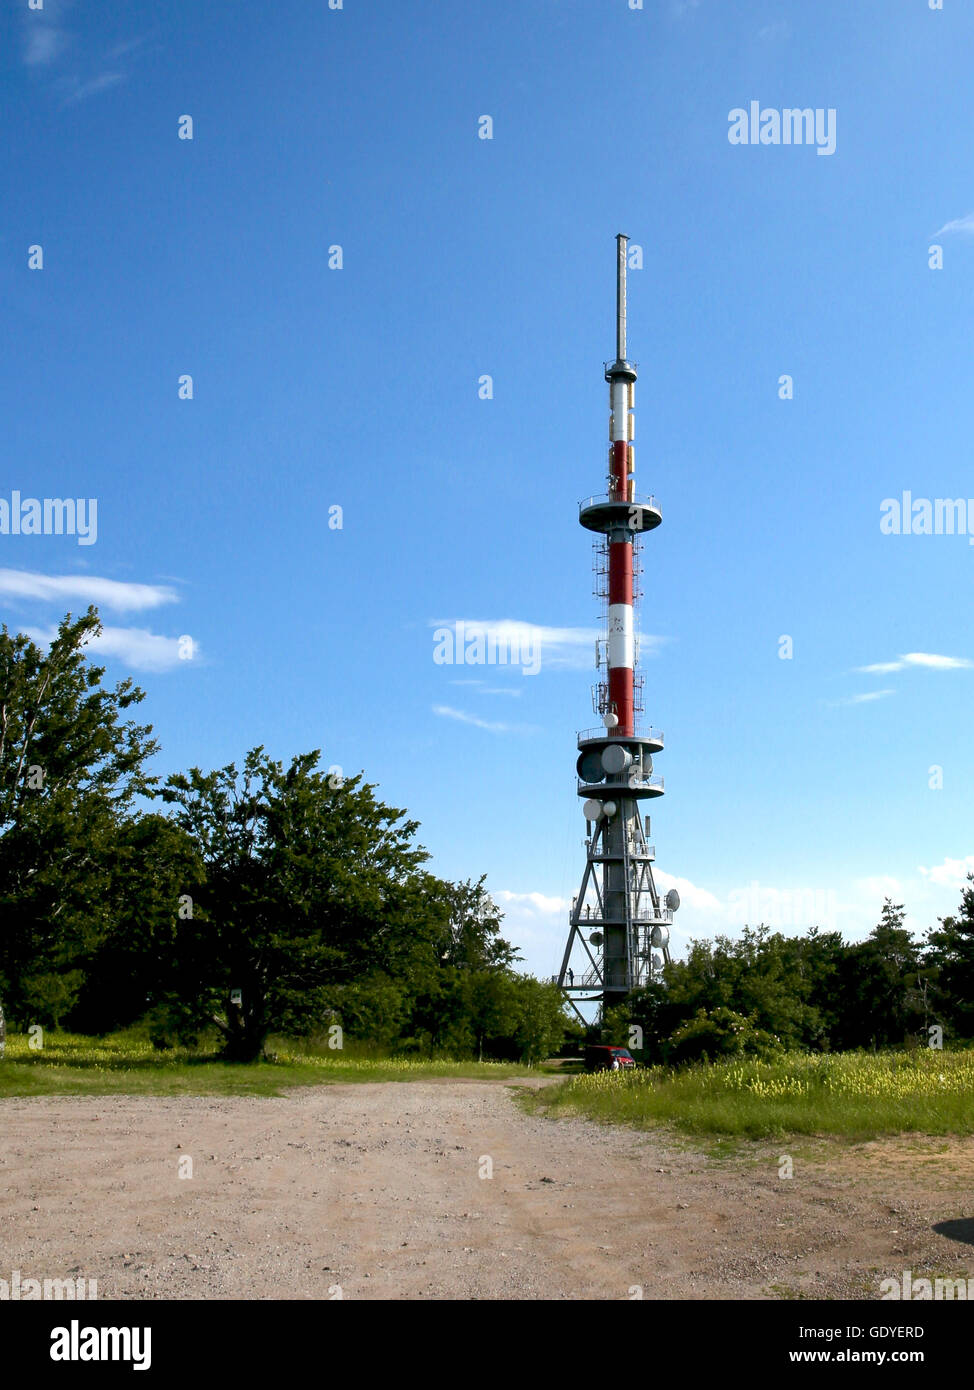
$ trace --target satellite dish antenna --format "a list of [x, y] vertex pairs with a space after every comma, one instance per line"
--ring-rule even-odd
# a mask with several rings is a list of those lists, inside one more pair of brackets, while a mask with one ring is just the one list
[[669, 931], [667, 927], [658, 925], [653, 927], [651, 935], [651, 943], [654, 948], [665, 948], [669, 941]]
[[676, 889], [672, 888], [667, 893], [665, 899], [665, 904], [668, 909], [675, 912], [679, 909], [681, 902], [680, 895]]
[[598, 751], [591, 750], [580, 753], [576, 765], [578, 774], [582, 781], [589, 784], [604, 781], [605, 771], [602, 765], [601, 757]]
[[602, 804], [594, 799], [588, 799], [583, 804], [583, 812], [586, 820], [590, 822], [598, 821], [603, 813]]
[[652, 964], [655, 969], [661, 969], [664, 963], [664, 957], [659, 953], [653, 953], [652, 958]]
[[604, 726], [608, 729], [613, 729], [617, 727], [619, 722], [618, 717], [615, 713], [607, 712], [603, 717]]
[[632, 757], [628, 750], [618, 744], [611, 744], [601, 753], [601, 764], [607, 774], [619, 775], [628, 769], [632, 762]]
[[598, 948], [603, 944], [603, 935], [599, 932], [593, 932], [589, 938], [590, 944], [591, 944]]
[[607, 818], [615, 815], [617, 808], [616, 802], [610, 801], [605, 801], [603, 804], [603, 813]]

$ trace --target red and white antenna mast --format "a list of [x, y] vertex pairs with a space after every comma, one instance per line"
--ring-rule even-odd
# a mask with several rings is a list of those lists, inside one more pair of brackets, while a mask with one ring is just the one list
[[605, 633], [597, 645], [598, 662], [607, 668], [606, 680], [598, 685], [596, 705], [605, 727], [578, 734], [578, 796], [585, 798], [587, 862], [580, 891], [573, 903], [570, 932], [558, 981], [581, 1019], [577, 1003], [599, 1001], [605, 1010], [645, 984], [668, 957], [669, 927], [680, 898], [674, 889], [661, 901], [653, 879], [654, 848], [647, 843], [648, 817], [644, 826], [639, 807], [642, 800], [663, 795], [663, 779], [653, 776], [652, 755], [663, 750], [663, 735], [657, 729], [638, 727], [634, 606], [639, 537], [661, 525], [661, 509], [654, 498], [636, 495], [634, 464], [634, 392], [637, 370], [627, 357], [627, 236], [617, 235], [616, 359], [604, 367], [610, 398], [608, 494], [588, 498], [580, 504], [579, 519], [583, 527], [598, 534], [596, 570], [608, 581], [599, 591], [607, 601]]
[[[616, 529], [606, 529], [608, 544], [608, 627], [607, 635], [608, 693], [608, 713], [615, 714], [619, 733], [631, 736], [634, 732], [634, 685], [635, 645], [633, 611], [634, 536], [619, 538]], [[626, 358], [626, 279], [628, 238], [620, 233], [617, 237], [617, 275], [616, 360], [605, 371], [610, 390], [610, 440], [609, 501], [614, 504], [634, 505], [634, 389], [636, 371]], [[658, 524], [661, 518], [656, 510], [656, 519], [646, 518], [647, 523]], [[627, 513], [627, 520], [644, 520]], [[630, 531], [643, 528], [637, 524]]]

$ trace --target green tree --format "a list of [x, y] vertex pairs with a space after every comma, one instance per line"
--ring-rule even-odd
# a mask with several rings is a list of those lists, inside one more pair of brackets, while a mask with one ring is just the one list
[[840, 981], [843, 1009], [839, 1029], [839, 1045], [843, 1047], [902, 1045], [908, 1036], [922, 1027], [923, 1004], [918, 985], [920, 967], [919, 948], [909, 931], [903, 927], [905, 909], [886, 897], [881, 913], [881, 919], [865, 941], [848, 945]]
[[405, 984], [384, 973], [376, 973], [337, 987], [329, 996], [332, 1021], [340, 1024], [347, 1037], [381, 1048], [390, 1048], [398, 1043], [409, 1015], [410, 997]]
[[168, 817], [153, 812], [118, 824], [113, 831], [111, 870], [105, 885], [105, 926], [79, 959], [83, 977], [67, 1021], [72, 1029], [85, 1033], [104, 1033], [130, 1024], [160, 1005], [160, 979], [176, 948], [181, 920], [195, 916], [199, 927], [204, 911], [199, 900], [203, 871], [200, 853], [189, 835]]
[[519, 1060], [532, 1066], [537, 1065], [556, 1052], [562, 1044], [568, 1022], [562, 992], [556, 984], [541, 981], [529, 975], [515, 976], [516, 1017], [513, 1040]]
[[55, 1023], [70, 1009], [84, 978], [78, 963], [89, 956], [110, 924], [111, 884], [118, 826], [133, 816], [138, 797], [151, 792], [153, 782], [144, 765], [157, 750], [150, 727], [122, 719], [145, 695], [127, 679], [111, 689], [102, 684], [105, 671], [86, 660], [84, 645], [102, 629], [93, 607], [81, 618], [65, 617], [46, 652], [25, 635], [0, 631], [0, 983], [13, 1017]]
[[[928, 978], [932, 977], [930, 993], [936, 1014], [928, 1020], [939, 1023], [965, 1039], [974, 1039], [974, 873], [968, 875], [957, 913], [938, 920], [941, 926], [928, 934], [925, 962], [929, 967]], [[923, 978], [919, 986], [923, 993]]]
[[460, 883], [442, 882], [441, 889], [448, 915], [441, 959], [443, 964], [459, 970], [478, 971], [508, 967], [520, 958], [519, 953], [499, 935], [503, 916], [485, 888], [486, 874], [475, 883], [470, 880]]
[[[602, 1038], [610, 1043], [629, 1048], [635, 1059], [646, 1064], [663, 1060], [667, 1038], [684, 1018], [682, 1007], [674, 1001], [664, 980], [655, 978], [645, 986], [629, 995], [623, 1003], [606, 1010], [602, 1023]], [[664, 967], [667, 972], [678, 975], [681, 962], [676, 962]]]
[[397, 979], [428, 976], [433, 968], [434, 943], [443, 921], [428, 911], [428, 877], [418, 872], [428, 853], [413, 842], [418, 823], [380, 802], [359, 775], [337, 785], [318, 766], [318, 751], [295, 757], [287, 767], [269, 758], [259, 746], [248, 754], [240, 774], [234, 765], [206, 774], [197, 769], [170, 778], [161, 794], [174, 808], [175, 821], [199, 845], [205, 877], [200, 893], [206, 921], [180, 922], [170, 979], [184, 1027], [215, 1024], [223, 1036], [225, 1055], [239, 1061], [258, 1058], [269, 1031], [302, 1032], [314, 1027], [330, 1011], [334, 988], [382, 971]]
[[829, 1051], [836, 1043], [843, 1012], [840, 984], [846, 949], [839, 931], [823, 931], [814, 926], [807, 934], [792, 941], [791, 948], [795, 954], [797, 969], [806, 988], [806, 1026], [805, 1045], [812, 1050]]
[[504, 1039], [513, 1037], [519, 1022], [518, 994], [516, 984], [512, 976], [501, 970], [479, 970], [463, 974], [461, 986], [465, 1003], [465, 1011], [474, 1040], [478, 1060], [483, 1060], [487, 1039]]

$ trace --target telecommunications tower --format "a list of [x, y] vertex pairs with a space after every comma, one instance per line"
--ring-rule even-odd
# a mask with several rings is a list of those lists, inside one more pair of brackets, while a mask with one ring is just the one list
[[580, 890], [572, 905], [569, 934], [558, 982], [579, 1018], [587, 1022], [577, 1005], [598, 1001], [604, 1010], [623, 1001], [630, 992], [646, 984], [669, 957], [669, 928], [680, 897], [674, 888], [661, 900], [653, 878], [654, 847], [648, 843], [649, 817], [642, 818], [640, 803], [663, 795], [663, 779], [653, 774], [653, 755], [663, 751], [663, 733], [642, 724], [642, 677], [636, 674], [639, 647], [634, 624], [634, 601], [640, 597], [640, 538], [661, 524], [661, 510], [655, 498], [636, 495], [634, 477], [634, 387], [637, 371], [626, 355], [626, 281], [628, 237], [617, 235], [616, 359], [605, 366], [610, 408], [608, 493], [583, 500], [579, 512], [580, 525], [597, 534], [594, 550], [595, 591], [602, 604], [602, 635], [596, 641], [597, 684], [593, 689], [593, 706], [603, 726], [578, 733], [577, 792], [584, 800], [587, 857]]

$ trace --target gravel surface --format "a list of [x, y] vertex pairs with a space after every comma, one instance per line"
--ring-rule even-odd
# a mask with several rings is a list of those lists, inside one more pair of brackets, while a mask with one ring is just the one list
[[880, 1280], [910, 1268], [915, 1276], [974, 1274], [974, 1158], [970, 1141], [905, 1138], [859, 1145], [807, 1141], [793, 1151], [794, 1177], [778, 1177], [782, 1146], [751, 1145], [724, 1159], [674, 1137], [524, 1113], [506, 1083], [446, 1081], [321, 1086], [293, 1091], [283, 1098], [22, 1098], [0, 1102], [0, 1279], [19, 1268], [22, 1278], [96, 1277], [100, 1299], [630, 1299], [752, 1299], [790, 1297], [877, 1298]]

